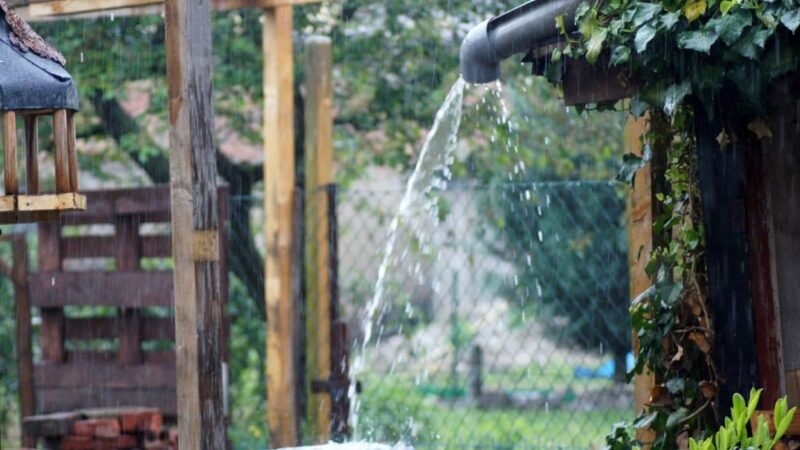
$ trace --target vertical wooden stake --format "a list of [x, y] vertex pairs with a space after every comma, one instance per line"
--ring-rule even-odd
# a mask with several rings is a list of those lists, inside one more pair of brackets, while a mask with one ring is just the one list
[[56, 188], [58, 193], [66, 193], [70, 191], [68, 137], [67, 110], [56, 110], [53, 116], [53, 127], [55, 150], [55, 168]]
[[294, 148], [294, 71], [292, 37], [292, 25], [293, 13], [291, 5], [283, 5], [265, 10], [263, 16], [264, 89], [264, 144], [265, 160], [264, 169], [265, 191], [264, 198], [266, 259], [265, 264], [265, 299], [268, 318], [267, 329], [267, 389], [270, 444], [273, 448], [290, 447], [298, 444], [298, 432], [295, 378], [295, 307], [292, 296], [292, 248], [295, 171]]
[[68, 164], [68, 168], [70, 188], [70, 192], [78, 192], [78, 168], [76, 142], [76, 133], [74, 117], [74, 111], [69, 111], [67, 115], [67, 142]]
[[[24, 235], [16, 235], [12, 240], [13, 264], [13, 280], [16, 309], [16, 340], [17, 353], [20, 399], [20, 424], [24, 418], [35, 414], [35, 402], [33, 392], [33, 367], [31, 317], [31, 310], [27, 288], [28, 263], [27, 248]], [[23, 434], [22, 441], [22, 447], [34, 448], [35, 444], [35, 437]]]
[[223, 400], [223, 385], [221, 349], [223, 310], [220, 283], [218, 242], [219, 218], [218, 212], [212, 83], [211, 4], [206, 0], [167, 0], [165, 9], [170, 136], [170, 180], [176, 335], [178, 420], [180, 448], [209, 450], [226, 448], [227, 442]]
[[29, 195], [35, 195], [39, 194], [39, 177], [38, 154], [38, 117], [34, 115], [26, 115], [24, 119], [25, 127], [25, 141], [26, 163], [26, 193]]
[[2, 121], [4, 148], [4, 181], [5, 195], [14, 195], [19, 194], [17, 164], [17, 145], [16, 122], [16, 114], [12, 111], [6, 111], [2, 113]]
[[[646, 273], [645, 268], [649, 260], [654, 243], [652, 224], [655, 213], [655, 203], [652, 179], [653, 175], [653, 167], [649, 163], [638, 171], [634, 180], [634, 185], [629, 196], [629, 251], [630, 294], [632, 299], [640, 295], [652, 285], [653, 281]], [[625, 151], [641, 156], [643, 152], [641, 140], [646, 131], [648, 126], [646, 117], [636, 119], [629, 119], [625, 129]], [[652, 372], [634, 376], [634, 406], [636, 415], [641, 413], [650, 397], [651, 390], [655, 382]], [[637, 438], [643, 442], [652, 442], [654, 435], [650, 430], [637, 430]], [[638, 340], [635, 333], [633, 337], [634, 352], [638, 353]]]
[[[41, 308], [41, 318], [40, 337], [43, 362], [58, 364], [63, 362], [65, 358], [64, 347], [64, 315], [63, 308]], [[62, 263], [59, 240], [61, 228], [58, 223], [51, 222], [39, 224], [39, 271], [43, 273], [61, 271]]]
[[[121, 364], [138, 364], [142, 362], [141, 335], [141, 310], [136, 308], [126, 308], [118, 310], [119, 330], [119, 340], [118, 357]], [[139, 220], [129, 217], [123, 217], [121, 221], [116, 224], [116, 253], [117, 271], [136, 271], [140, 269], [141, 245], [139, 233]]]
[[[329, 381], [331, 374], [331, 320], [328, 218], [328, 200], [325, 186], [333, 182], [332, 53], [332, 42], [328, 37], [314, 36], [307, 39], [305, 43], [304, 71], [306, 88], [305, 109], [305, 218], [306, 230], [305, 248], [306, 314], [306, 378]], [[317, 440], [322, 443], [329, 442], [331, 431], [331, 393], [312, 393], [308, 382], [307, 394], [309, 423], [316, 424]]]

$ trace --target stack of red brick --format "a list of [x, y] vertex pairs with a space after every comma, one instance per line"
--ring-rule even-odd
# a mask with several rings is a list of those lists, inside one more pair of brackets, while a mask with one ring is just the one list
[[134, 408], [124, 408], [120, 409], [86, 410], [47, 416], [31, 417], [28, 422], [29, 428], [35, 428], [42, 432], [33, 434], [46, 438], [52, 444], [47, 448], [57, 448], [61, 450], [178, 450], [177, 431], [165, 429], [161, 413], [156, 409]]
[[63, 438], [60, 445], [60, 450], [111, 450], [120, 449], [177, 450], [177, 433], [173, 430], [165, 430], [163, 423], [163, 418], [159, 411], [154, 409], [141, 409], [143, 410], [120, 411], [115, 417], [93, 418], [76, 421], [71, 428], [70, 434]]

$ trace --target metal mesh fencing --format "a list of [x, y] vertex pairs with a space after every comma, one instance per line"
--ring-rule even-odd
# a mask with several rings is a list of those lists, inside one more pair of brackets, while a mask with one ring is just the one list
[[[632, 415], [632, 388], [623, 382], [626, 365], [630, 364], [630, 335], [624, 191], [614, 182], [558, 182], [457, 187], [431, 194], [433, 219], [405, 227], [391, 222], [403, 197], [403, 190], [367, 191], [353, 189], [340, 192], [338, 206], [339, 295], [341, 307], [356, 341], [352, 354], [363, 389], [354, 408], [356, 438], [385, 442], [405, 441], [420, 449], [529, 449], [552, 448], [579, 449], [600, 448], [613, 424]], [[384, 261], [391, 228], [398, 229], [389, 265]], [[373, 305], [375, 288], [383, 271], [383, 296]]]

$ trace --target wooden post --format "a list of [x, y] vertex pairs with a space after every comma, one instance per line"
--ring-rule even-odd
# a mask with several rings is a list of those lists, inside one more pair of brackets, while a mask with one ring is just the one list
[[211, 4], [207, 0], [167, 0], [165, 9], [170, 136], [170, 172], [174, 293], [175, 299], [176, 359], [179, 439], [182, 449], [224, 449], [227, 444], [223, 399], [222, 338], [223, 306], [220, 285], [218, 231], [220, 226], [218, 213], [212, 82]]
[[38, 149], [38, 117], [35, 115], [27, 115], [24, 117], [25, 129], [26, 181], [26, 193], [29, 195], [35, 195], [39, 193], [39, 182]]
[[[27, 247], [24, 235], [16, 235], [11, 238], [13, 259], [12, 272], [12, 278], [16, 308], [16, 341], [19, 380], [32, 380], [33, 374], [33, 367], [31, 317], [31, 310], [27, 287], [28, 266]], [[27, 382], [19, 382], [20, 396], [20, 425], [23, 418], [35, 414], [35, 402], [33, 392], [33, 383]], [[23, 434], [22, 439], [22, 447], [35, 448], [35, 437]]]
[[295, 362], [295, 307], [292, 295], [292, 255], [295, 176], [294, 107], [294, 71], [292, 33], [293, 10], [290, 4], [264, 10], [263, 19], [264, 85], [264, 144], [265, 160], [264, 169], [265, 191], [264, 196], [266, 261], [265, 266], [265, 297], [267, 316], [267, 389], [270, 444], [271, 448], [290, 447], [298, 444], [297, 395], [295, 384], [296, 371]]
[[63, 193], [70, 192], [71, 185], [70, 181], [69, 162], [69, 144], [67, 110], [56, 110], [53, 116], [53, 132], [55, 151], [55, 176], [57, 193]]
[[[41, 308], [41, 317], [40, 338], [42, 353], [42, 363], [59, 364], [64, 361], [64, 316], [63, 307]], [[39, 272], [44, 273], [61, 271], [62, 263], [59, 238], [61, 229], [59, 224], [51, 222], [39, 224]]]
[[[328, 217], [328, 196], [325, 187], [333, 181], [332, 50], [331, 39], [315, 35], [305, 41], [304, 71], [306, 91], [305, 104], [305, 222], [306, 226], [305, 253], [305, 262], [306, 360], [306, 373], [308, 379], [329, 380], [331, 376], [331, 314]], [[308, 405], [307, 410], [310, 424], [315, 424], [317, 442], [329, 442], [331, 432], [331, 393], [313, 393], [309, 383], [307, 390]]]
[[[628, 216], [629, 220], [629, 251], [630, 294], [632, 299], [640, 295], [652, 285], [653, 281], [646, 273], [645, 268], [649, 260], [654, 245], [653, 226], [653, 219], [656, 214], [656, 203], [653, 179], [655, 170], [652, 163], [648, 163], [635, 175], [634, 184], [629, 196]], [[647, 119], [643, 117], [638, 119], [629, 118], [625, 131], [625, 152], [643, 156], [642, 138], [647, 130]], [[634, 406], [636, 415], [641, 413], [650, 397], [651, 390], [654, 385], [654, 378], [651, 372], [634, 376]], [[652, 442], [654, 435], [650, 430], [639, 430], [636, 437], [643, 442]], [[638, 339], [634, 333], [633, 338], [634, 352], [638, 353]]]
[[2, 123], [4, 146], [4, 181], [5, 195], [13, 195], [18, 194], [17, 152], [16, 116], [13, 111], [6, 111], [2, 113]]
[[[116, 252], [117, 271], [136, 271], [140, 269], [141, 247], [139, 232], [139, 221], [137, 217], [123, 216], [116, 225]], [[121, 364], [138, 364], [142, 362], [141, 336], [141, 311], [137, 308], [120, 308], [118, 312], [119, 328], [119, 343], [118, 356]]]

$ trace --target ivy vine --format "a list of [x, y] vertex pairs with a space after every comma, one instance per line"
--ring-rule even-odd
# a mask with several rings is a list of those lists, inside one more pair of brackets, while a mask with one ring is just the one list
[[755, 135], [747, 139], [772, 137], [764, 119], [767, 114], [766, 95], [771, 84], [783, 76], [796, 72], [800, 63], [800, 46], [794, 34], [800, 26], [800, 0], [670, 0], [648, 2], [639, 0], [596, 0], [580, 4], [575, 17], [578, 32], [569, 35], [562, 16], [555, 20], [567, 44], [553, 51], [548, 75], [557, 83], [564, 58], [584, 59], [591, 64], [625, 70], [638, 86], [638, 94], [624, 105], [636, 118], [648, 113], [649, 131], [643, 138], [645, 158], [625, 155], [621, 177], [631, 182], [636, 170], [647, 162], [663, 167], [663, 180], [655, 186], [660, 211], [654, 219], [655, 245], [646, 269], [655, 284], [634, 301], [631, 308], [634, 330], [640, 344], [635, 373], [652, 372], [656, 381], [646, 411], [634, 422], [636, 428], [653, 430], [656, 436], [653, 442], [636, 442], [623, 427], [618, 427], [606, 438], [610, 450], [625, 450], [647, 443], [653, 450], [687, 448], [690, 437], [701, 439], [711, 434], [720, 421], [715, 406], [719, 380], [710, 355], [714, 344], [713, 319], [709, 313], [704, 250], [704, 234], [697, 173], [695, 115], [704, 114], [709, 120], [720, 114], [725, 127], [717, 139], [723, 149], [744, 132]]

